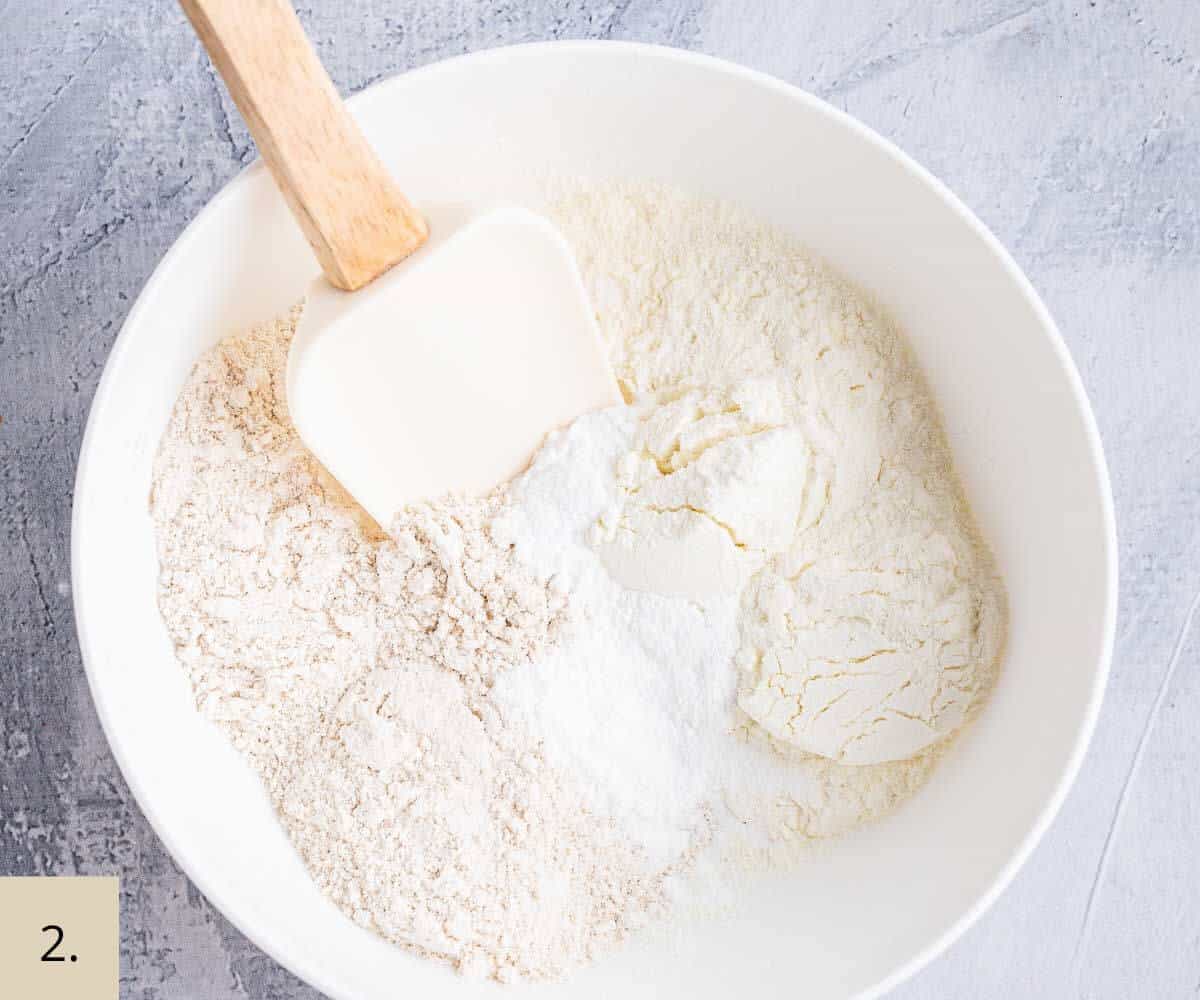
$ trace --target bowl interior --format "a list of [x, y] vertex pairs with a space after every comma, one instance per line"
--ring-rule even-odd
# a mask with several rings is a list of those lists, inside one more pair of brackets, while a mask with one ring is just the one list
[[[353, 101], [354, 110], [403, 185], [418, 202], [460, 198], [487, 190], [496, 177], [544, 168], [600, 177], [650, 178], [733, 200], [794, 233], [879, 298], [904, 326], [940, 402], [965, 486], [1008, 585], [1012, 633], [1003, 677], [987, 710], [923, 791], [884, 823], [813, 849], [811, 862], [795, 874], [747, 886], [747, 914], [701, 922], [679, 934], [652, 933], [565, 984], [536, 989], [542, 996], [726, 996], [737, 990], [847, 997], [908, 973], [944, 945], [1000, 890], [1054, 812], [1091, 731], [1110, 646], [1115, 580], [1110, 502], [1098, 439], [1074, 369], [1035, 294], [996, 244], [937, 183], [872, 134], [822, 103], [753, 73], [699, 57], [636, 46], [569, 44], [491, 51], [442, 64], [383, 83]], [[252, 774], [220, 734], [197, 715], [156, 610], [155, 554], [147, 501], [153, 455], [180, 386], [198, 355], [225, 334], [278, 314], [298, 298], [316, 267], [263, 168], [255, 167], [228, 186], [181, 238], [147, 285], [108, 362], [81, 454], [74, 527], [74, 585], [80, 637], [95, 699], [114, 751], [141, 806], [173, 854], [203, 892], [255, 941], [293, 970], [336, 998], [496, 995], [498, 986], [470, 983], [379, 941], [347, 920], [313, 888]]]

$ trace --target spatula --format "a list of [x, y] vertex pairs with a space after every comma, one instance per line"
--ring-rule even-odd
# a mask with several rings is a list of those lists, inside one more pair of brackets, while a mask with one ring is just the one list
[[585, 412], [622, 401], [571, 248], [549, 221], [516, 205], [435, 207], [427, 223], [401, 192], [349, 115], [287, 0], [179, 0], [258, 144], [258, 149], [320, 263], [325, 278], [314, 280], [288, 357], [287, 396], [290, 415], [301, 439], [356, 500], [384, 527], [404, 505], [449, 493], [482, 494], [521, 471], [549, 431]]

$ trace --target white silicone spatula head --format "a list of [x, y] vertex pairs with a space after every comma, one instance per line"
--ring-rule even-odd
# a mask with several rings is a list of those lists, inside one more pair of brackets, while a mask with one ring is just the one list
[[[569, 245], [547, 220], [514, 205], [486, 210], [446, 209], [432, 214], [433, 231], [405, 199], [344, 108], [286, 0], [180, 0], [257, 142], [261, 154], [316, 254], [326, 280], [313, 283], [291, 351], [287, 383], [289, 411], [300, 436], [321, 462], [378, 522], [386, 526], [403, 505], [449, 492], [482, 494], [524, 468], [547, 432], [590, 410], [621, 400]], [[420, 254], [393, 268], [420, 247]]]
[[573, 255], [564, 239], [545, 219], [514, 205], [485, 211], [432, 210], [432, 237], [421, 251], [356, 294], [344, 292], [314, 281], [289, 357], [287, 392], [292, 420], [309, 449], [383, 526], [407, 503], [448, 493], [481, 495], [521, 471], [549, 431], [588, 411], [621, 402]]

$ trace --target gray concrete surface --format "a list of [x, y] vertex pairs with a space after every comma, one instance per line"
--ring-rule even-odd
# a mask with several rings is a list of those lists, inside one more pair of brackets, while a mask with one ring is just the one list
[[[827, 98], [893, 139], [946, 181], [1010, 247], [1056, 314], [1083, 375], [1105, 437], [1119, 516], [1122, 605], [1113, 674], [1098, 733], [1078, 782], [1054, 828], [1001, 901], [951, 952], [896, 993], [901, 997], [1191, 997], [1200, 994], [1200, 730], [1200, 408], [1200, 5], [1191, 0], [972, 0], [920, 3], [902, 0], [331, 0], [301, 6], [303, 18], [340, 87], [351, 92], [399, 71], [467, 50], [534, 39], [604, 37], [652, 41], [701, 50], [769, 71]], [[72, 625], [68, 546], [73, 471], [89, 403], [114, 336], [151, 267], [208, 199], [254, 155], [249, 137], [172, 1], [0, 0], [0, 707], [0, 873], [119, 873], [123, 879], [122, 996], [141, 998], [308, 998], [317, 995], [244, 940], [187, 882], [144, 822], [108, 752], [89, 699]]]

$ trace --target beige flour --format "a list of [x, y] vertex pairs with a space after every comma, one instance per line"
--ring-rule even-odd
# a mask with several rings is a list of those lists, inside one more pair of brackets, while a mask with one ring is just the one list
[[537, 744], [505, 725], [483, 696], [495, 672], [529, 661], [554, 639], [564, 620], [564, 599], [551, 582], [528, 576], [486, 531], [501, 502], [496, 498], [410, 509], [393, 526], [394, 540], [377, 535], [301, 446], [287, 419], [281, 388], [294, 316], [224, 341], [200, 360], [176, 406], [156, 463], [152, 504], [161, 561], [160, 606], [180, 658], [189, 670], [200, 710], [222, 725], [257, 768], [295, 845], [320, 887], [358, 922], [395, 942], [450, 960], [468, 974], [540, 979], [577, 965], [646, 920], [661, 904], [663, 871], [649, 871], [637, 846], [588, 813], [568, 784], [543, 764]]
[[296, 315], [223, 341], [199, 362], [180, 398], [157, 457], [152, 503], [161, 564], [160, 608], [202, 708], [253, 762], [316, 883], [356, 921], [398, 944], [500, 980], [550, 978], [586, 961], [683, 898], [689, 870], [779, 864], [797, 843], [842, 832], [886, 812], [917, 789], [992, 686], [1004, 635], [1002, 589], [975, 533], [928, 391], [897, 332], [861, 296], [781, 234], [729, 208], [656, 187], [563, 185], [543, 205], [574, 245], [625, 395], [635, 405], [585, 417], [544, 447], [527, 476], [487, 499], [439, 501], [402, 512], [383, 537], [305, 452], [288, 420], [281, 382]]

